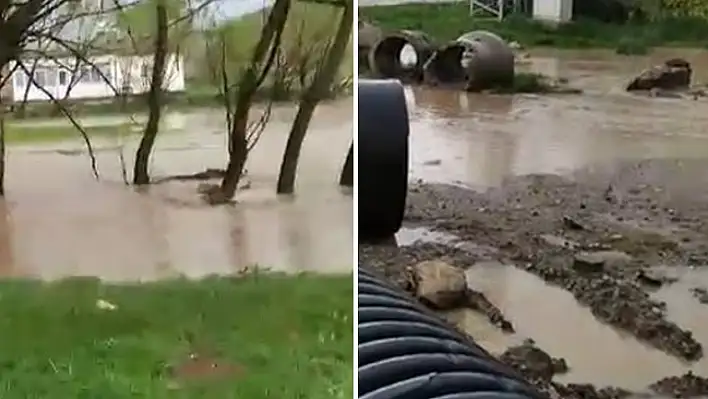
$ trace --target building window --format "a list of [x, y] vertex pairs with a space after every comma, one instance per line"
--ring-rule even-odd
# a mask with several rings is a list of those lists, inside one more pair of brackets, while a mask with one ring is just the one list
[[151, 69], [152, 69], [148, 62], [144, 62], [141, 67], [141, 75], [142, 79], [148, 80], [151, 79]]
[[13, 78], [16, 86], [19, 87], [25, 87], [26, 85], [26, 78], [25, 80], [26, 75], [24, 71], [16, 71]]
[[60, 85], [66, 85], [67, 83], [67, 78], [68, 76], [66, 71], [62, 70], [60, 70], [58, 76]]
[[99, 63], [95, 64], [97, 71], [95, 70], [98, 82], [105, 83], [105, 79], [112, 84], [113, 78], [111, 72], [111, 64], [108, 62]]
[[34, 72], [34, 79], [33, 77], [34, 82], [33, 82], [35, 86], [38, 86], [43, 87], [47, 85], [47, 73], [44, 69], [37, 68]]

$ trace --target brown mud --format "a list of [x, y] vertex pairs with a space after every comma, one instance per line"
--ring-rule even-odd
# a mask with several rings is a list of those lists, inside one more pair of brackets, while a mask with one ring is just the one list
[[[279, 197], [274, 194], [281, 155], [296, 108], [290, 105], [275, 106], [270, 122], [247, 164], [249, 186], [236, 194], [236, 204], [214, 207], [204, 204], [198, 192], [201, 179], [170, 179], [154, 186], [136, 190], [124, 184], [121, 168], [121, 152], [127, 165], [131, 165], [137, 142], [136, 138], [103, 138], [94, 142], [101, 180], [93, 180], [84, 148], [79, 138], [60, 143], [11, 146], [8, 150], [7, 200], [0, 203], [0, 276], [52, 279], [70, 276], [95, 276], [109, 281], [150, 280], [182, 276], [196, 278], [212, 274], [232, 274], [254, 266], [289, 272], [349, 272], [352, 267], [352, 195], [336, 186], [352, 137], [352, 99], [347, 99], [321, 105], [303, 146], [295, 196]], [[187, 176], [207, 170], [206, 181], [215, 182], [226, 161], [224, 116], [220, 110], [201, 110], [191, 113], [168, 114], [166, 125], [158, 137], [150, 171], [157, 182], [168, 176]], [[87, 125], [124, 123], [120, 117], [91, 117], [81, 122]], [[36, 125], [66, 123], [58, 121], [31, 121]]]
[[[708, 307], [698, 301], [708, 286], [708, 146], [708, 134], [700, 127], [708, 125], [708, 100], [651, 98], [623, 93], [623, 85], [636, 71], [678, 54], [661, 50], [649, 57], [620, 57], [606, 53], [553, 52], [533, 55], [529, 68], [547, 75], [565, 77], [587, 93], [579, 96], [483, 96], [418, 89], [410, 90], [412, 176], [404, 228], [398, 236], [400, 247], [359, 246], [360, 262], [385, 272], [392, 280], [405, 285], [405, 268], [423, 260], [440, 259], [468, 270], [468, 281], [491, 302], [514, 327], [516, 333], [506, 334], [472, 311], [460, 311], [445, 315], [485, 347], [499, 355], [531, 338], [540, 350], [566, 360], [569, 370], [539, 385], [552, 397], [571, 398], [665, 397], [708, 397], [703, 377], [708, 376], [708, 361], [702, 352], [708, 343]], [[707, 81], [708, 59], [704, 52], [680, 52], [696, 66], [696, 82]], [[515, 363], [537, 359], [537, 351], [522, 351]]]

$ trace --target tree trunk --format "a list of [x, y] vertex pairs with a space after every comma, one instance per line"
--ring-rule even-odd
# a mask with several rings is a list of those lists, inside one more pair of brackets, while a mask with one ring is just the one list
[[[233, 198], [242, 175], [248, 153], [248, 142], [247, 135], [249, 114], [253, 99], [274, 61], [275, 52], [280, 45], [281, 38], [290, 9], [290, 0], [277, 0], [270, 12], [267, 20], [262, 29], [260, 38], [254, 51], [249, 67], [239, 81], [237, 99], [229, 135], [229, 159], [224, 178], [220, 187], [220, 191], [217, 198], [212, 198], [212, 202], [216, 203], [226, 201]], [[229, 95], [228, 91], [225, 91], [225, 96]]]
[[340, 176], [339, 185], [346, 187], [354, 187], [354, 176], [353, 153], [353, 144], [352, 144], [346, 157], [345, 162]]
[[296, 117], [291, 129], [281, 163], [277, 187], [277, 194], [293, 194], [301, 146], [304, 139], [315, 109], [332, 85], [345, 54], [352, 30], [353, 18], [353, 4], [349, 2], [344, 5], [339, 27], [334, 40], [328, 52], [324, 64], [317, 72], [311, 84], [303, 94]]
[[0, 114], [0, 197], [5, 197], [5, 177], [6, 155], [6, 142], [5, 115], [4, 102], [0, 98], [0, 112], [3, 114]]
[[152, 77], [148, 97], [149, 117], [139, 146], [136, 153], [133, 176], [133, 184], [138, 185], [149, 184], [150, 179], [148, 169], [151, 153], [158, 133], [162, 107], [162, 89], [164, 77], [164, 73], [168, 49], [168, 23], [167, 8], [162, 0], [158, 0], [156, 6], [157, 30], [153, 60]]

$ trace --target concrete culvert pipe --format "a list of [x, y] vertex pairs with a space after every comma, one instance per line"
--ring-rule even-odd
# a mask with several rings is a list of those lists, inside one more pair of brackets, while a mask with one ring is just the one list
[[358, 224], [360, 241], [378, 241], [392, 237], [400, 228], [402, 223], [408, 187], [409, 127], [408, 113], [403, 88], [400, 82], [395, 80], [374, 80], [360, 79], [358, 83], [358, 141], [357, 145], [358, 167]]
[[359, 304], [358, 337], [358, 382], [360, 399], [391, 399], [395, 398], [422, 399], [539, 399], [545, 397], [513, 370], [493, 357], [464, 334], [460, 333], [442, 319], [424, 307], [408, 294], [394, 287], [375, 273], [361, 268], [358, 273], [360, 280], [358, 295]]
[[490, 32], [484, 31], [474, 31], [465, 34], [437, 50], [424, 65], [424, 78], [427, 83], [435, 85], [459, 85], [470, 91], [474, 91], [513, 84], [514, 74], [514, 53], [507, 43], [500, 37]]
[[[368, 55], [369, 61], [369, 66], [374, 77], [381, 78], [395, 78], [407, 82], [420, 82], [423, 78], [423, 66], [430, 56], [433, 54], [434, 46], [431, 39], [424, 33], [416, 31], [409, 31], [405, 30], [391, 34], [385, 36], [373, 46], [371, 48]], [[413, 50], [414, 58], [413, 62], [409, 65], [404, 64], [402, 58], [402, 53], [406, 47]]]

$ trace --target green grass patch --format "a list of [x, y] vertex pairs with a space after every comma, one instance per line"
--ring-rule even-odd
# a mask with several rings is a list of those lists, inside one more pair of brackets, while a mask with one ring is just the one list
[[623, 43], [630, 42], [634, 43], [633, 48], [640, 44], [645, 47], [668, 46], [705, 47], [708, 42], [708, 21], [701, 18], [668, 18], [654, 22], [635, 22], [623, 24], [610, 24], [592, 20], [580, 20], [555, 27], [526, 17], [512, 15], [499, 22], [497, 19], [469, 15], [468, 3], [455, 3], [453, 4], [413, 4], [382, 6], [359, 7], [359, 15], [365, 19], [372, 21], [387, 29], [410, 29], [423, 31], [437, 39], [446, 41], [455, 39], [465, 32], [479, 29], [488, 30], [499, 34], [509, 41], [517, 41], [527, 46], [546, 46], [562, 48], [617, 48]]
[[[352, 276], [278, 275], [256, 273], [240, 278], [209, 278], [198, 281], [179, 280], [129, 285], [107, 285], [93, 279], [79, 278], [52, 283], [6, 280], [0, 283], [0, 398], [92, 398], [111, 399], [134, 398], [168, 399], [291, 398], [331, 399], [352, 397], [353, 341]], [[100, 305], [115, 305], [112, 310]]]
[[[59, 121], [61, 125], [53, 126], [32, 126], [14, 125], [11, 123], [6, 124], [5, 137], [7, 144], [20, 144], [43, 143], [73, 140], [83, 140], [80, 132], [73, 126], [64, 121]], [[90, 138], [111, 137], [134, 135], [141, 133], [141, 131], [133, 130], [127, 125], [96, 126], [83, 128]]]

